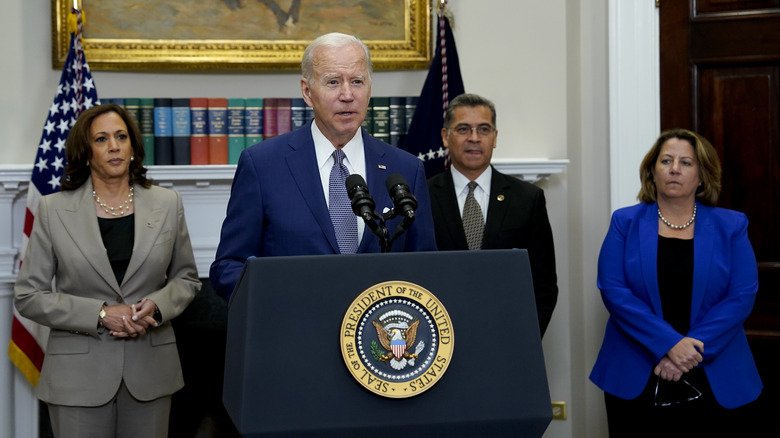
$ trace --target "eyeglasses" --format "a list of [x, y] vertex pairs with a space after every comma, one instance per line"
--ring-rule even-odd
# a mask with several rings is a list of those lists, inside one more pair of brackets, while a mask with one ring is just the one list
[[495, 131], [494, 127], [488, 124], [482, 124], [478, 126], [474, 127], [464, 124], [460, 124], [451, 129], [448, 129], [448, 131], [454, 131], [458, 135], [463, 137], [471, 135], [474, 130], [481, 137], [487, 137]]
[[699, 399], [702, 395], [701, 391], [699, 390], [685, 379], [681, 379], [678, 381], [667, 381], [658, 376], [654, 396], [654, 403], [656, 407], [664, 407], [671, 406]]

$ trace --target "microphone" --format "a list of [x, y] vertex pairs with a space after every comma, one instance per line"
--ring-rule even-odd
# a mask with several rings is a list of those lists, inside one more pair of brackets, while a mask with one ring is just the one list
[[370, 194], [366, 183], [363, 177], [358, 174], [352, 174], [346, 179], [345, 184], [348, 196], [349, 196], [354, 214], [364, 219], [365, 222], [373, 221], [373, 213], [375, 209], [375, 202]]
[[389, 194], [393, 201], [395, 210], [398, 215], [404, 216], [404, 224], [409, 225], [414, 219], [415, 211], [418, 205], [415, 197], [412, 193], [403, 176], [399, 174], [391, 174], [386, 180], [386, 186]]

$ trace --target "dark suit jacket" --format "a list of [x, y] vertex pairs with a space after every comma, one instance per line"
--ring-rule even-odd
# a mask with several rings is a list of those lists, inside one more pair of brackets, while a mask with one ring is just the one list
[[[534, 185], [503, 174], [492, 168], [491, 190], [483, 241], [483, 249], [505, 249], [520, 248], [528, 250], [533, 280], [534, 292], [541, 333], [544, 334], [557, 301], [558, 292], [553, 239], [546, 208], [546, 203], [543, 190]], [[427, 182], [431, 198], [438, 250], [467, 250], [468, 247], [450, 169], [443, 173], [433, 177]]]
[[[231, 194], [216, 256], [210, 270], [210, 278], [215, 292], [229, 300], [247, 258], [255, 257], [330, 254], [339, 254], [336, 237], [327, 206], [318, 168], [310, 122], [300, 129], [265, 141], [247, 149], [241, 154], [232, 186]], [[363, 137], [367, 175], [364, 176], [379, 213], [386, 207], [394, 207], [385, 187], [386, 177], [395, 173], [403, 175], [417, 199], [416, 219], [407, 232], [393, 243], [392, 252], [436, 250], [424, 170], [422, 162], [410, 154], [373, 138], [361, 129]], [[378, 238], [366, 227], [357, 253], [380, 252]], [[400, 219], [396, 218], [386, 223], [391, 235]]]
[[704, 369], [717, 402], [725, 408], [734, 408], [755, 400], [761, 392], [762, 384], [749, 347], [743, 325], [753, 307], [758, 287], [758, 274], [755, 256], [747, 234], [747, 217], [742, 213], [698, 204], [694, 235], [694, 269], [689, 333], [679, 333], [669, 324], [664, 321], [657, 274], [658, 228], [657, 204], [642, 203], [615, 211], [599, 255], [598, 284], [605, 305], [610, 314], [600, 352], [590, 376], [591, 380], [604, 391], [624, 399], [635, 399], [643, 390], [653, 369], [665, 354], [685, 336], [696, 338], [704, 343], [703, 361], [700, 366]]
[[[184, 383], [171, 320], [180, 314], [201, 289], [185, 219], [181, 197], [177, 192], [153, 186], [148, 189], [134, 186], [134, 245], [131, 258], [121, 285], [117, 283], [102, 240], [92, 195], [91, 179], [75, 190], [55, 193], [41, 199], [23, 263], [15, 287], [15, 303], [20, 314], [51, 329], [36, 396], [46, 402], [70, 406], [97, 406], [107, 403], [116, 394], [122, 380], [135, 398], [146, 401], [169, 395], [182, 387]], [[114, 338], [104, 329], [98, 330], [98, 314], [103, 304], [134, 303], [144, 298], [151, 299], [157, 304], [164, 322], [143, 336], [129, 339]]]

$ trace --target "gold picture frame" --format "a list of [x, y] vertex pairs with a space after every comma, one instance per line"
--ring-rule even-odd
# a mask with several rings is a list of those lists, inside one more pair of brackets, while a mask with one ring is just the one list
[[[216, 70], [298, 70], [305, 46], [317, 35], [333, 31], [355, 34], [370, 47], [374, 70], [407, 70], [428, 68], [431, 60], [431, 9], [428, 0], [330, 0], [307, 3], [301, 6], [301, 0], [203, 0], [196, 2], [176, 0], [80, 0], [85, 22], [82, 38], [85, 54], [92, 70], [170, 70], [193, 71]], [[52, 55], [54, 68], [62, 68], [68, 52], [70, 36], [67, 23], [74, 0], [52, 0]], [[218, 39], [204, 39], [203, 34], [217, 35]], [[240, 34], [234, 39], [222, 36]], [[284, 13], [272, 15], [273, 10]], [[249, 31], [257, 35], [247, 37]], [[188, 39], [178, 39], [182, 34]]]

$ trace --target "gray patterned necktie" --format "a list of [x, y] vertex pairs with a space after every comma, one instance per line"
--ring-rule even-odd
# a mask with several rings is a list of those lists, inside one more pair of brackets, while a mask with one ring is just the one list
[[474, 196], [474, 189], [478, 186], [475, 181], [468, 182], [469, 191], [465, 201], [463, 213], [463, 225], [469, 250], [481, 250], [485, 223], [482, 211]]
[[331, 220], [333, 224], [340, 253], [345, 254], [355, 254], [358, 248], [357, 229], [357, 216], [352, 212], [351, 203], [346, 190], [345, 181], [350, 174], [343, 162], [345, 155], [341, 149], [337, 149], [333, 152], [334, 164], [330, 172], [329, 187], [329, 209]]

